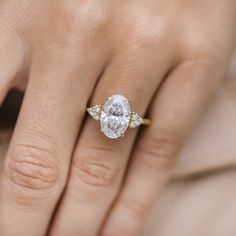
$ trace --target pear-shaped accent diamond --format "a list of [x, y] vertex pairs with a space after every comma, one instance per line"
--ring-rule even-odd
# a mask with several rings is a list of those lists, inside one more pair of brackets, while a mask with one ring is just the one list
[[132, 111], [131, 118], [129, 126], [131, 128], [135, 128], [143, 124], [143, 120], [137, 113], [133, 112]]
[[90, 115], [96, 120], [100, 120], [101, 110], [102, 112], [102, 106], [100, 105], [94, 105], [96, 106], [89, 107], [87, 110]]

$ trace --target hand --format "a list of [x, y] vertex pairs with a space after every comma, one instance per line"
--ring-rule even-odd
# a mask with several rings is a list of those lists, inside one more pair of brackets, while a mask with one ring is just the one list
[[[234, 47], [235, 39], [236, 5], [235, 0], [197, 0], [176, 0], [172, 1], [160, 0], [103, 1], [29, 0], [16, 1], [10, 0], [2, 0], [0, 4], [0, 79], [1, 101], [7, 90], [14, 85], [23, 89], [27, 87], [24, 100], [15, 130], [6, 158], [0, 184], [0, 231], [2, 236], [66, 236], [120, 235], [134, 236], [138, 234], [151, 207], [169, 178], [178, 153], [191, 130], [221, 82]], [[100, 133], [98, 124], [84, 114], [87, 104], [103, 104], [107, 97], [113, 94], [122, 94], [130, 99], [133, 110], [142, 115], [148, 114], [152, 120], [152, 125], [148, 128], [143, 128], [138, 136], [137, 130], [129, 130], [123, 139], [111, 140]]]

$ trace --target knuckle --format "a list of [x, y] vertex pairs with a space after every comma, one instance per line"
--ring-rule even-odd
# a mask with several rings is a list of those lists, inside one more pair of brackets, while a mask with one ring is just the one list
[[47, 190], [55, 188], [57, 186], [57, 182], [59, 178], [59, 167], [55, 157], [53, 153], [44, 148], [32, 145], [20, 145], [16, 147], [14, 152], [8, 160], [6, 165], [5, 174], [8, 180], [16, 186], [20, 188], [23, 188], [27, 190]]
[[107, 15], [105, 10], [106, 9], [101, 6], [101, 4], [92, 4], [88, 2], [85, 2], [81, 4], [79, 10], [78, 7], [77, 7], [71, 10], [70, 15], [71, 23], [74, 29], [78, 29], [79, 31], [84, 30], [91, 32], [94, 32], [94, 30], [100, 29], [103, 24], [107, 21]]
[[148, 27], [140, 29], [140, 26], [137, 26], [135, 23], [132, 27], [132, 30], [130, 31], [131, 37], [131, 39], [139, 44], [144, 45], [142, 46], [154, 45], [158, 42], [160, 37], [155, 30], [151, 30], [150, 28], [151, 28], [150, 24]]
[[211, 45], [207, 45], [206, 43], [195, 42], [197, 43], [190, 44], [188, 50], [187, 48], [187, 53], [190, 55], [186, 55], [191, 59], [205, 59], [212, 58], [214, 53], [211, 48]]
[[[114, 185], [116, 181], [119, 171], [119, 166], [118, 166], [113, 153], [109, 150], [101, 148], [95, 148], [94, 150], [90, 151], [87, 150], [85, 155], [80, 155], [80, 157], [74, 159], [74, 161], [72, 164], [72, 177], [86, 185], [90, 187], [108, 187]], [[111, 159], [111, 154], [113, 156]]]
[[[207, 32], [196, 32], [195, 31], [194, 38], [190, 36], [185, 37], [188, 39], [183, 40], [183, 44], [182, 46], [187, 58], [194, 59], [202, 58], [203, 59], [213, 58], [218, 55], [217, 54], [220, 48], [221, 48], [220, 44], [215, 41], [214, 39], [210, 38], [209, 37], [209, 33]], [[192, 31], [191, 31], [187, 34], [192, 34]], [[217, 51], [216, 49], [217, 47]]]
[[164, 22], [157, 21], [156, 16], [154, 16], [148, 11], [144, 11], [139, 13], [138, 15], [139, 10], [137, 13], [132, 13], [126, 14], [123, 18], [123, 22], [124, 26], [123, 29], [127, 29], [126, 32], [129, 32], [129, 38], [130, 40], [138, 43], [144, 46], [153, 46], [162, 42], [166, 34], [165, 32], [166, 28], [163, 23]]
[[[49, 54], [49, 59], [51, 55], [54, 57], [64, 58], [70, 57], [69, 58], [74, 57], [78, 58], [78, 55], [75, 55], [78, 49], [82, 50], [81, 49], [81, 44], [85, 48], [94, 44], [94, 40], [99, 34], [102, 26], [106, 20], [106, 16], [103, 10], [99, 9], [99, 6], [96, 10], [92, 4], [83, 3], [81, 8], [75, 7], [73, 9], [73, 4], [65, 10], [63, 8], [63, 23], [60, 19], [57, 21], [52, 21], [51, 27], [44, 25], [42, 26], [47, 36], [43, 35], [38, 35], [37, 42], [38, 42], [37, 46], [41, 48], [42, 46], [45, 47], [43, 53]], [[58, 50], [58, 48], [65, 49], [63, 50]], [[56, 17], [61, 18], [61, 15]], [[83, 53], [84, 49], [80, 52]], [[51, 33], [53, 28], [53, 34]]]
[[180, 147], [180, 140], [176, 135], [171, 132], [167, 131], [162, 132], [158, 131], [153, 137], [149, 137], [146, 142], [145, 145], [141, 144], [140, 145], [137, 150], [139, 154], [138, 153], [137, 159], [141, 164], [150, 168], [160, 169], [163, 170], [171, 168], [174, 163], [175, 162], [179, 147]]

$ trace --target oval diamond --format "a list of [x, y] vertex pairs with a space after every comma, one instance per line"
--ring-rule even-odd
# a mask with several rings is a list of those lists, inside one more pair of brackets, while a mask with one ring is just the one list
[[125, 132], [127, 129], [129, 125], [131, 114], [131, 109], [129, 103], [129, 102], [124, 96], [120, 95], [114, 95], [110, 97], [109, 97], [107, 101], [105, 103], [102, 110], [100, 118], [100, 123], [102, 132], [108, 137], [113, 139], [121, 137]]

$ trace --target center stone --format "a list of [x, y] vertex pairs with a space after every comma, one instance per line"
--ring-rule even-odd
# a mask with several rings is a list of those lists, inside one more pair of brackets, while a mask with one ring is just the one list
[[113, 139], [121, 137], [125, 132], [127, 129], [129, 125], [131, 113], [131, 109], [129, 103], [129, 102], [124, 96], [120, 95], [114, 95], [110, 97], [109, 97], [107, 101], [105, 103], [102, 110], [100, 118], [100, 123], [102, 132], [108, 137]]

